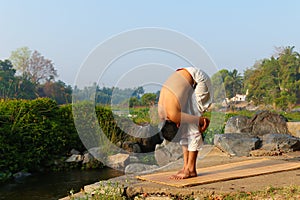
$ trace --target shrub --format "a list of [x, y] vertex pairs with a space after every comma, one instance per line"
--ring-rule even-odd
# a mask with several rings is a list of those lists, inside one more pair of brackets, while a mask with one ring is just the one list
[[47, 165], [52, 160], [56, 158], [60, 155], [66, 155], [72, 147], [77, 146], [83, 147], [77, 135], [72, 119], [70, 106], [66, 106], [58, 107], [56, 102], [47, 98], [41, 98], [34, 100], [2, 100], [0, 103], [0, 173], [14, 173], [21, 170], [28, 171], [35, 171]]

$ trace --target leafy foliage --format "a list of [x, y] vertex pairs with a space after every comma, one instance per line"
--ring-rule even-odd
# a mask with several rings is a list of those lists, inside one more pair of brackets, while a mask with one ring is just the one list
[[[43, 168], [56, 170], [57, 166], [53, 165], [54, 161], [65, 157], [73, 147], [82, 152], [86, 150], [81, 141], [77, 133], [72, 112], [72, 104], [58, 106], [56, 102], [48, 98], [39, 98], [35, 100], [1, 100], [0, 105], [0, 181], [8, 178], [14, 173], [21, 171], [36, 171]], [[124, 141], [127, 136], [118, 126], [111, 110], [108, 107], [96, 106], [96, 116], [101, 128], [106, 135], [112, 142]], [[84, 110], [86, 106], [85, 103], [79, 105]], [[92, 114], [87, 112], [88, 118]]]
[[293, 47], [287, 47], [282, 49], [279, 53], [277, 57], [272, 56], [270, 59], [265, 59], [261, 62], [256, 64], [252, 69], [247, 69], [245, 72], [245, 80], [244, 84], [246, 89], [249, 91], [248, 98], [256, 104], [272, 105], [274, 109], [280, 109], [284, 110], [291, 109], [297, 103], [299, 103], [300, 97], [300, 58], [299, 53], [295, 52]]
[[8, 60], [1, 61], [0, 59], [0, 97], [5, 99], [10, 98], [22, 98], [27, 99], [34, 98], [36, 97], [35, 92], [35, 86], [28, 80], [24, 77], [20, 77], [16, 76], [15, 77], [16, 71], [13, 67], [12, 63]]
[[27, 100], [2, 100], [0, 104], [0, 171], [3, 172], [7, 171], [14, 173], [21, 170], [35, 171], [43, 167], [45, 167], [57, 156], [62, 156], [67, 154], [71, 148], [83, 149], [83, 147], [76, 132], [72, 117], [71, 108], [70, 106], [65, 106], [59, 107], [55, 101], [46, 98], [29, 101]]
[[48, 81], [47, 82], [43, 84], [38, 86], [38, 92], [40, 97], [48, 97], [54, 100], [59, 104], [71, 103], [72, 101], [72, 90], [71, 86], [68, 86], [63, 82], [59, 80], [59, 81], [56, 82]]
[[233, 71], [229, 71], [225, 69], [222, 69], [212, 76], [212, 82], [214, 93], [214, 98], [216, 102], [220, 102], [224, 100], [225, 98], [229, 98], [229, 99], [242, 92], [243, 86], [243, 78], [237, 70], [235, 68]]
[[[71, 86], [67, 86], [64, 82], [60, 81], [54, 82], [53, 80], [49, 80], [42, 84], [31, 81], [33, 80], [28, 76], [24, 75], [20, 76], [16, 76], [17, 72], [12, 64], [10, 60], [3, 60], [5, 61], [0, 60], [0, 98], [5, 99], [35, 99], [39, 97], [49, 97], [57, 101], [58, 104], [63, 104], [72, 102], [71, 101], [72, 90]], [[20, 69], [23, 66], [19, 66]]]

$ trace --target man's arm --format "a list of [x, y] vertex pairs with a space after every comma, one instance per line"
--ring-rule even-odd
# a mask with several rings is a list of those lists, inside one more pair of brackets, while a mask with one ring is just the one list
[[199, 131], [202, 133], [208, 128], [210, 121], [208, 118], [200, 116], [201, 117], [193, 115], [182, 112], [180, 113], [181, 117], [179, 119], [178, 116], [173, 118], [174, 119], [169, 119], [171, 120], [177, 124], [184, 123], [190, 123], [197, 124], [199, 128]]

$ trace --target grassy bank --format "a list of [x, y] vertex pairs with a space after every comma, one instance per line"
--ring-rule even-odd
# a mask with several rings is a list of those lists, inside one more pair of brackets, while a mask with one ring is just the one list
[[[90, 105], [83, 103], [79, 105], [82, 112], [77, 116], [73, 116], [71, 104], [63, 105], [58, 105], [54, 100], [44, 98], [33, 100], [0, 100], [0, 182], [8, 179], [15, 173], [20, 171], [29, 172], [44, 170], [59, 170], [64, 167], [64, 160], [73, 147], [81, 152], [86, 151], [78, 135], [74, 122], [74, 117], [80, 117], [84, 127], [85, 120], [90, 119], [94, 113], [87, 112]], [[134, 140], [116, 123], [116, 119], [122, 119], [125, 127], [132, 121], [137, 124], [142, 124], [151, 123], [157, 126], [157, 119], [153, 120], [156, 109], [151, 110], [149, 107], [130, 108], [129, 115], [123, 116], [118, 116], [113, 113], [110, 107], [98, 105], [95, 110], [98, 121], [101, 128], [111, 142], [115, 143], [126, 141]], [[211, 123], [205, 134], [205, 141], [211, 145], [215, 134], [219, 134], [224, 132], [225, 123], [231, 116], [242, 115], [252, 117], [256, 112], [244, 111], [228, 112], [229, 113], [220, 112], [208, 112], [204, 115], [211, 119]], [[293, 112], [291, 113], [280, 113], [290, 121], [300, 121], [300, 112]], [[56, 164], [60, 163], [63, 165]]]
[[[26, 172], [53, 171], [67, 170], [76, 167], [92, 168], [96, 166], [82, 166], [72, 163], [66, 163], [65, 160], [69, 155], [71, 149], [75, 149], [81, 152], [86, 150], [79, 137], [74, 122], [74, 117], [72, 111], [72, 104], [58, 105], [55, 101], [47, 98], [41, 98], [34, 100], [0, 100], [0, 183], [12, 178], [14, 174], [21, 171]], [[111, 110], [104, 107], [98, 106], [96, 109], [96, 114], [100, 125], [102, 129], [106, 134], [109, 139], [117, 141], [124, 139], [124, 133], [117, 126], [114, 120]], [[94, 113], [84, 113], [88, 117]], [[84, 112], [85, 104], [82, 104], [81, 107]], [[97, 166], [102, 167], [97, 162]]]

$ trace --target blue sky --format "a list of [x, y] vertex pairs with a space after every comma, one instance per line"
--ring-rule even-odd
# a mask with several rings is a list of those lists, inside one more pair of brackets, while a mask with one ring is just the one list
[[37, 50], [43, 55], [53, 61], [59, 74], [58, 78], [68, 84], [73, 85], [78, 70], [91, 51], [100, 43], [117, 34], [128, 30], [145, 27], [160, 27], [177, 31], [192, 38], [205, 48], [219, 69], [237, 69], [242, 73], [248, 67], [253, 66], [256, 61], [264, 58], [268, 58], [275, 52], [274, 47], [279, 46], [295, 46], [295, 50], [299, 52], [300, 46], [300, 1], [294, 0], [281, 1], [277, 0], [227, 1], [173, 1], [169, 0], [159, 1], [124, 0], [114, 1], [101, 1], [89, 0], [85, 1], [73, 0], [51, 0], [46, 1], [30, 0], [23, 1], [11, 0], [0, 0], [0, 59], [5, 59], [9, 57], [11, 52], [20, 47], [26, 46], [33, 50]]

